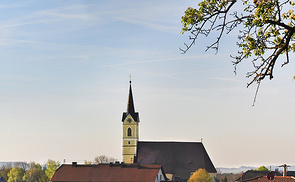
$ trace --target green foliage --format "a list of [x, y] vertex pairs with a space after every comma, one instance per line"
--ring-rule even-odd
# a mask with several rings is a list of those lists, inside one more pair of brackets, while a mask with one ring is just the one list
[[8, 180], [6, 181], [11, 182], [23, 182], [23, 177], [25, 173], [25, 169], [24, 169], [20, 167], [16, 167], [12, 168], [8, 174]]
[[0, 177], [3, 177], [7, 182], [8, 178], [8, 175], [10, 171], [12, 168], [12, 167], [5, 165], [3, 165], [0, 169]]
[[267, 168], [263, 165], [264, 166], [260, 166], [258, 169], [254, 169], [254, 171], [269, 171], [268, 168]]
[[2, 166], [0, 169], [0, 176], [2, 177], [9, 182], [49, 182], [52, 177], [54, 173], [58, 168], [60, 166], [60, 162], [55, 161], [51, 160], [48, 160], [46, 167], [42, 168], [40, 164], [33, 162], [30, 163], [22, 162], [15, 163], [13, 169], [11, 166], [13, 165], [7, 166]]
[[194, 173], [193, 174], [188, 181], [189, 182], [212, 182], [212, 179], [209, 174], [205, 169], [201, 169], [201, 168], [199, 169]]
[[51, 160], [48, 160], [46, 167], [47, 169], [46, 168], [45, 173], [48, 179], [51, 180], [52, 177], [55, 172], [59, 167], [60, 166], [60, 162]]
[[94, 162], [90, 161], [84, 160], [84, 164], [86, 165], [90, 165]]
[[29, 168], [26, 172], [23, 177], [23, 181], [36, 182], [48, 182], [49, 180], [45, 174], [45, 172], [42, 168], [40, 164], [37, 164], [33, 162], [29, 164]]
[[[254, 70], [247, 73], [247, 76], [252, 78], [248, 86], [255, 82], [260, 83], [267, 75], [271, 80], [273, 77], [273, 70], [279, 55], [286, 54], [286, 61], [281, 65], [283, 66], [289, 62], [289, 52], [294, 53], [295, 51], [295, 16], [294, 12], [295, 0], [243, 0], [239, 1], [235, 0], [203, 0], [199, 3], [197, 8], [188, 7], [181, 19], [182, 29], [181, 33], [190, 32], [191, 34], [190, 38], [191, 42], [189, 45], [185, 44], [185, 49], [181, 49], [184, 53], [188, 51], [200, 35], [207, 36], [214, 31], [218, 34], [216, 41], [209, 45], [208, 45], [206, 50], [213, 49], [218, 50], [221, 37], [226, 33], [231, 33], [237, 26], [239, 31], [237, 46], [238, 44], [238, 54], [230, 57], [234, 59], [233, 63], [235, 67], [243, 60], [251, 57], [254, 69]], [[243, 7], [239, 13], [235, 6], [237, 3], [239, 7]]]

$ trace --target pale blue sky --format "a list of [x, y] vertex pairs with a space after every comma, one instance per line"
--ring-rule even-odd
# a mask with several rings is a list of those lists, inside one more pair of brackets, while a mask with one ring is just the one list
[[293, 62], [283, 68], [277, 67], [273, 81], [265, 80], [261, 86], [255, 108], [251, 107], [256, 87], [246, 88], [246, 83], [251, 81], [245, 77], [247, 71], [251, 71], [251, 62], [242, 63], [238, 68], [238, 75], [234, 75], [230, 55], [236, 53], [236, 34], [229, 35], [220, 42], [222, 47], [216, 56], [213, 51], [204, 52], [206, 46], [211, 40], [202, 38], [187, 54], [182, 54], [179, 50], [188, 39], [188, 34], [180, 35], [181, 27], [180, 18], [187, 7], [197, 5], [197, 0], [177, 1], [166, 0], [162, 1], [77, 1], [71, 0], [57, 1], [8, 1], [0, 3], [0, 102], [1, 140], [0, 161], [33, 161], [42, 163], [50, 159], [69, 162], [76, 161], [92, 160], [99, 155], [106, 155], [121, 160], [122, 114], [126, 109], [129, 84], [129, 75], [132, 74], [132, 84], [136, 111], [140, 112], [140, 140], [199, 141], [203, 138], [204, 145], [216, 167], [237, 167], [243, 165], [266, 165], [295, 164], [294, 154], [295, 146], [294, 130], [295, 83], [292, 79], [295, 73]]

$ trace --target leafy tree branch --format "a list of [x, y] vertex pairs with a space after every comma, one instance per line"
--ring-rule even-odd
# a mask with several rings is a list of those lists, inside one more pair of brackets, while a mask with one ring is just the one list
[[[251, 79], [247, 87], [255, 82], [258, 84], [257, 91], [261, 81], [268, 77], [272, 80], [274, 71], [278, 58], [284, 54], [286, 61], [281, 64], [281, 67], [289, 63], [289, 52], [295, 53], [295, 16], [293, 8], [295, 4], [295, 0], [286, 0], [282, 1], [276, 0], [203, 0], [199, 3], [197, 8], [187, 8], [181, 22], [183, 26], [181, 33], [190, 32], [189, 39], [191, 43], [185, 44], [185, 47], [179, 49], [185, 54], [197, 41], [197, 37], [203, 36], [207, 37], [211, 34], [217, 34], [216, 40], [207, 46], [206, 51], [212, 49], [218, 52], [221, 38], [226, 34], [231, 33], [234, 29], [238, 28], [238, 40], [237, 44], [238, 48], [237, 55], [230, 55], [233, 59], [234, 71], [236, 74], [237, 65], [246, 59], [251, 59], [253, 66], [253, 70], [248, 72], [246, 76]], [[243, 7], [241, 12], [236, 11], [234, 6]]]

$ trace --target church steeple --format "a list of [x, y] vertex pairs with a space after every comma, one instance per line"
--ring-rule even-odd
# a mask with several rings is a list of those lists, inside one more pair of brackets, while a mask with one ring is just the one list
[[131, 83], [131, 79], [129, 82], [130, 84], [129, 88], [129, 92], [127, 106], [127, 111], [123, 113], [122, 120], [123, 123], [124, 121], [129, 114], [130, 114], [135, 121], [135, 122], [139, 122], [139, 116], [138, 112], [135, 112], [135, 110], [133, 98]]
[[123, 129], [123, 135], [122, 140], [123, 138], [122, 152], [123, 162], [128, 163], [133, 163], [135, 158], [137, 149], [137, 145], [139, 138], [139, 116], [138, 112], [135, 112], [131, 83], [131, 79], [130, 81], [129, 92], [127, 106], [127, 111], [123, 113], [122, 119]]
[[132, 92], [131, 81], [131, 79], [129, 83], [130, 83], [129, 93], [127, 107], [127, 113], [133, 115], [134, 115], [135, 112], [134, 105]]

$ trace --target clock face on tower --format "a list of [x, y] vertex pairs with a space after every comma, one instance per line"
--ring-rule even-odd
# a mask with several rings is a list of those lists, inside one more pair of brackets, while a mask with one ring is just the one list
[[132, 120], [129, 118], [127, 120], [128, 123], [131, 123]]

